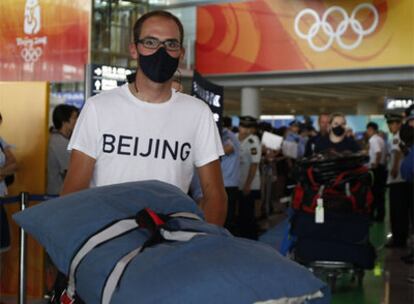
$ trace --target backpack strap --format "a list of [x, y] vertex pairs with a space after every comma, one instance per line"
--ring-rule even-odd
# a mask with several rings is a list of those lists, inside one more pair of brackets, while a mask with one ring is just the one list
[[93, 249], [99, 245], [103, 243], [137, 228], [138, 224], [134, 218], [130, 218], [128, 219], [123, 219], [111, 224], [96, 234], [91, 236], [77, 252], [73, 258], [70, 265], [69, 274], [68, 287], [64, 292], [67, 296], [62, 294], [61, 299], [67, 297], [74, 300], [75, 292], [75, 275], [77, 268], [86, 255]]
[[[195, 220], [201, 220], [201, 218], [196, 215], [191, 213], [181, 212], [164, 216], [158, 214], [147, 208], [139, 212], [137, 216], [137, 222], [141, 223], [140, 227], [149, 229], [152, 235], [144, 245], [133, 250], [119, 260], [106, 280], [102, 293], [101, 304], [109, 304], [122, 276], [130, 262], [146, 248], [160, 243], [164, 241], [188, 241], [198, 235], [203, 235], [207, 234], [202, 232], [180, 231], [171, 231], [166, 228], [165, 224], [169, 219], [176, 218], [183, 218]], [[148, 220], [152, 219], [152, 223]]]
[[197, 235], [206, 233], [183, 231], [170, 231], [164, 227], [165, 223], [170, 219], [175, 218], [183, 218], [195, 220], [201, 220], [201, 218], [195, 214], [182, 212], [166, 215], [158, 214], [148, 208], [139, 211], [136, 217], [118, 220], [108, 225], [94, 235], [90, 236], [78, 250], [72, 259], [69, 270], [69, 274], [68, 285], [60, 297], [61, 304], [70, 304], [75, 303], [76, 288], [75, 290], [76, 282], [75, 275], [78, 267], [87, 254], [100, 245], [135, 229], [140, 228], [144, 228], [150, 231], [151, 235], [149, 239], [141, 246], [135, 249], [127, 254], [119, 260], [106, 280], [102, 295], [102, 303], [109, 303], [120, 279], [130, 261], [146, 248], [164, 241], [187, 241]]

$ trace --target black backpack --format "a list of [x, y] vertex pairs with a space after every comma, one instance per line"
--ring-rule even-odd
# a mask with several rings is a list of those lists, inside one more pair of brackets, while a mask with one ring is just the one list
[[[14, 174], [10, 174], [12, 175], [7, 175], [4, 180], [6, 185], [7, 186], [8, 186], [12, 185], [15, 179], [15, 178]], [[3, 146], [0, 141], [0, 149], [1, 149], [4, 154], [5, 152]]]

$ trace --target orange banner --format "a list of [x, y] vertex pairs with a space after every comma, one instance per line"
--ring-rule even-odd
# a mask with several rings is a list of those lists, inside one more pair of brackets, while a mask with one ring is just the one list
[[412, 0], [393, 1], [389, 0], [371, 0], [361, 1], [339, 0], [335, 1], [299, 0], [294, 1], [278, 0], [256, 0], [247, 2], [205, 6], [197, 8], [196, 68], [203, 74], [238, 73], [276, 71], [340, 69], [414, 65], [414, 30], [412, 24], [414, 17], [414, 5]]
[[16, 81], [23, 80], [44, 80], [57, 82], [66, 81], [84, 81], [84, 67], [88, 60], [89, 44], [89, 29], [91, 5], [91, 0], [0, 0], [0, 19], [2, 23], [0, 30], [0, 80]]

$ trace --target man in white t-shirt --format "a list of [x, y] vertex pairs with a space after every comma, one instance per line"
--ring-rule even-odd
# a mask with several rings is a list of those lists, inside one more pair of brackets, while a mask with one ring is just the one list
[[369, 166], [372, 171], [374, 175], [374, 181], [372, 189], [373, 193], [374, 199], [371, 212], [371, 218], [379, 222], [383, 222], [385, 215], [385, 191], [386, 179], [387, 177], [385, 164], [386, 162], [386, 149], [384, 140], [378, 135], [378, 125], [374, 122], [369, 122], [366, 127], [366, 133], [369, 138]]
[[202, 101], [171, 89], [172, 80], [180, 59], [184, 56], [182, 23], [173, 15], [164, 11], [152, 11], [139, 18], [134, 27], [134, 42], [130, 47], [131, 56], [139, 61], [135, 81], [110, 91], [104, 92], [89, 99], [81, 112], [68, 148], [72, 150], [70, 165], [63, 188], [62, 194], [78, 191], [89, 187], [132, 181], [156, 179], [175, 185], [185, 192], [188, 191], [194, 168], [198, 171], [204, 195], [203, 211], [208, 222], [222, 225], [226, 217], [226, 198], [220, 166], [219, 158], [223, 153], [220, 137], [212, 114], [208, 106]]
[[239, 212], [238, 227], [240, 235], [241, 236], [253, 239], [257, 239], [257, 229], [255, 221], [255, 201], [260, 199], [260, 178], [259, 165], [261, 157], [261, 146], [259, 138], [253, 133], [257, 125], [257, 120], [250, 116], [241, 116], [240, 120], [238, 138], [240, 142], [240, 171], [239, 194]]
[[385, 116], [390, 131], [392, 135], [390, 140], [389, 154], [390, 158], [388, 162], [388, 176], [387, 183], [389, 187], [390, 218], [391, 224], [392, 240], [385, 246], [390, 247], [405, 247], [407, 241], [409, 230], [409, 209], [410, 199], [409, 194], [411, 185], [403, 180], [401, 176], [400, 169], [403, 157], [400, 147], [400, 139], [399, 134], [402, 124], [402, 115], [396, 114], [387, 114]]

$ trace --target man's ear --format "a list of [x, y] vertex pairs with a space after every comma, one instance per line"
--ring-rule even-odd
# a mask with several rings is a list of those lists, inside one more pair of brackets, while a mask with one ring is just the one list
[[130, 43], [129, 46], [129, 50], [130, 54], [133, 59], [137, 59], [138, 57], [138, 52], [137, 47], [135, 43]]
[[183, 62], [185, 55], [185, 51], [186, 51], [184, 47], [181, 48], [181, 53], [179, 58], [180, 62]]

